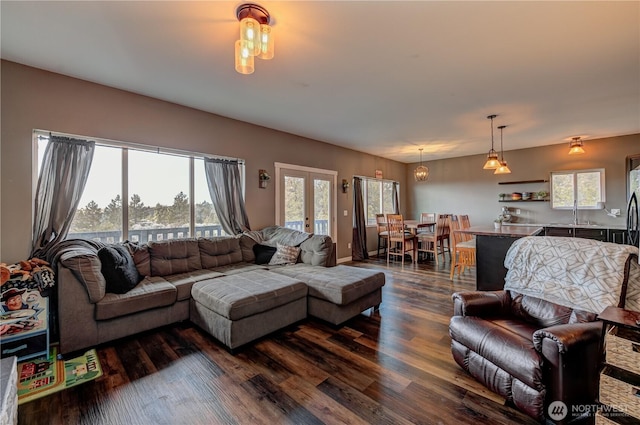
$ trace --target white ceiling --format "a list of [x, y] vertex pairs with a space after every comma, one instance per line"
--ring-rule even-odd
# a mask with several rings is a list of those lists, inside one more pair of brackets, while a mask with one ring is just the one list
[[244, 76], [234, 72], [234, 41], [239, 37], [235, 9], [242, 2], [212, 1], [186, 2], [40, 2], [3, 0], [0, 4], [2, 58], [268, 127], [404, 162], [418, 162], [420, 146], [426, 160], [485, 153], [490, 149], [490, 123], [485, 116], [496, 113], [495, 126], [508, 125], [504, 132], [505, 150], [568, 142], [572, 136], [599, 138], [640, 132], [640, 1], [567, 2], [301, 1], [259, 1], [272, 15], [277, 51], [272, 61], [256, 60], [256, 72]]

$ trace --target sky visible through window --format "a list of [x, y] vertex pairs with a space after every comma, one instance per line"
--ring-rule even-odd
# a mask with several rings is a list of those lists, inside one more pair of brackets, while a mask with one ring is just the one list
[[[170, 155], [129, 150], [129, 181], [141, 182], [136, 191], [129, 189], [129, 196], [137, 193], [146, 205], [154, 205], [158, 203], [165, 205], [172, 204], [176, 195], [188, 186], [188, 181], [171, 171], [176, 168], [176, 163], [189, 161], [187, 158]], [[114, 198], [122, 192], [121, 172], [122, 152], [121, 148], [102, 146], [96, 146], [89, 178], [80, 202], [80, 208], [85, 206], [92, 200], [103, 208]], [[194, 176], [196, 182], [206, 182], [195, 186], [195, 198], [199, 203], [204, 200], [211, 202], [204, 172], [204, 161], [196, 158], [194, 166]], [[47, 142], [41, 139], [38, 144], [38, 170], [40, 170]], [[153, 167], [150, 171], [144, 164], [149, 162], [145, 155], [153, 155]]]
[[[191, 236], [192, 231], [197, 236], [220, 236], [223, 232], [211, 200], [204, 167], [204, 159], [196, 154], [177, 155], [117, 146], [101, 145], [97, 143], [86, 184], [69, 232], [69, 236], [100, 240], [111, 243], [122, 239], [126, 231], [129, 239], [147, 241]], [[38, 173], [41, 168], [48, 139], [38, 138]], [[193, 158], [193, 182], [194, 200], [190, 200], [190, 164]], [[127, 152], [128, 162], [127, 173], [122, 169], [124, 152]], [[123, 199], [123, 181], [127, 179], [127, 199]], [[128, 214], [128, 222], [123, 224], [125, 210]], [[193, 223], [191, 217], [192, 209], [194, 216]]]

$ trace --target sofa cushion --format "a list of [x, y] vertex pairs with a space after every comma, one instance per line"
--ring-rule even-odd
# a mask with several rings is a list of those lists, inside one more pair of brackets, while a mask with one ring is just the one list
[[101, 271], [106, 281], [106, 292], [121, 294], [126, 293], [137, 285], [140, 281], [141, 277], [127, 248], [121, 245], [116, 244], [101, 248], [98, 252], [98, 256], [101, 262]]
[[225, 275], [230, 275], [238, 273], [242, 273], [248, 271], [265, 270], [269, 270], [268, 266], [262, 265], [253, 264], [242, 262], [241, 263], [237, 263], [215, 268], [214, 270]]
[[271, 226], [261, 230], [264, 240], [261, 244], [274, 246], [278, 243], [289, 246], [298, 246], [312, 236], [312, 234], [292, 229], [279, 226]]
[[255, 254], [253, 248], [257, 243], [256, 241], [246, 234], [243, 234], [238, 237], [242, 254], [243, 261], [249, 263], [255, 263]]
[[289, 246], [278, 243], [276, 251], [270, 260], [268, 265], [281, 265], [294, 264], [297, 262], [300, 251], [300, 247]]
[[276, 253], [277, 249], [276, 247], [268, 246], [260, 244], [255, 244], [253, 247], [255, 258], [255, 264], [268, 264], [275, 253]]
[[141, 244], [137, 242], [126, 241], [122, 243], [128, 249], [133, 258], [134, 263], [140, 275], [144, 277], [151, 275], [151, 270], [150, 257], [148, 247], [149, 246], [145, 244]]
[[177, 291], [177, 302], [191, 298], [191, 289], [194, 284], [200, 281], [224, 276], [224, 274], [217, 271], [206, 269], [202, 269], [189, 272], [166, 276], [162, 277], [176, 287]]
[[164, 276], [192, 271], [197, 270], [202, 268], [198, 240], [194, 239], [174, 239], [165, 241], [155, 242], [152, 241], [148, 243], [148, 247], [151, 261], [151, 276]]
[[192, 288], [192, 296], [195, 301], [205, 306], [219, 315], [231, 320], [237, 320], [281, 306], [300, 298], [306, 297], [308, 290], [305, 284], [295, 279], [265, 271], [249, 271], [195, 283]]
[[511, 304], [511, 312], [517, 317], [543, 328], [560, 324], [567, 324], [571, 315], [573, 310], [569, 308], [537, 298], [520, 294], [510, 290]]
[[212, 268], [240, 262], [243, 260], [239, 239], [231, 237], [217, 237], [215, 238], [199, 238], [198, 243], [202, 268]]
[[326, 300], [338, 305], [346, 305], [384, 286], [385, 282], [385, 276], [382, 272], [341, 265], [334, 267], [313, 266], [305, 264], [296, 264], [296, 265], [272, 269], [272, 272], [285, 275], [299, 280], [309, 285], [309, 296]]
[[101, 300], [96, 304], [95, 316], [96, 320], [106, 320], [159, 307], [168, 306], [176, 302], [177, 291], [176, 287], [160, 277], [147, 277], [138, 284], [135, 288], [124, 294], [117, 294], [109, 293]]
[[[533, 333], [537, 330], [536, 326], [528, 324], [520, 320], [490, 320], [469, 316], [453, 316], [450, 322], [449, 330], [451, 338], [493, 364], [498, 365], [507, 372], [529, 386], [539, 391], [545, 388], [542, 379], [542, 359], [540, 355], [535, 349], [533, 343]], [[471, 373], [475, 376], [482, 371], [472, 371]]]
[[301, 251], [299, 261], [314, 266], [326, 266], [332, 255], [333, 247], [333, 242], [330, 236], [324, 235], [314, 235], [314, 236], [306, 240], [300, 245]]
[[85, 285], [89, 298], [92, 303], [96, 303], [105, 296], [106, 288], [106, 281], [101, 271], [101, 263], [97, 255], [97, 250], [93, 251], [85, 248], [76, 248], [78, 249], [68, 250], [62, 254], [59, 261], [64, 266], [70, 269], [77, 278]]

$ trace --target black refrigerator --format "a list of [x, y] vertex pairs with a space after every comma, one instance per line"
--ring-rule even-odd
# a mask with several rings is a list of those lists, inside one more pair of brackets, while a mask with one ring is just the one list
[[640, 246], [639, 241], [639, 231], [640, 211], [638, 208], [638, 204], [637, 191], [633, 191], [628, 202], [627, 211], [627, 238], [628, 244], [632, 245], [637, 247]]

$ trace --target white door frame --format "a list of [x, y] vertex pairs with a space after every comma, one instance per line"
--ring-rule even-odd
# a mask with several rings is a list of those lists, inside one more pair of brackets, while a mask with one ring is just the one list
[[275, 162], [275, 176], [276, 186], [275, 188], [276, 224], [282, 226], [285, 224], [280, 222], [280, 200], [281, 186], [280, 181], [281, 169], [286, 169], [330, 175], [332, 176], [333, 191], [332, 189], [333, 196], [331, 201], [332, 203], [332, 220], [330, 224], [330, 235], [334, 243], [337, 243], [338, 236], [337, 233], [337, 178], [338, 172], [334, 170], [328, 170], [285, 163]]

